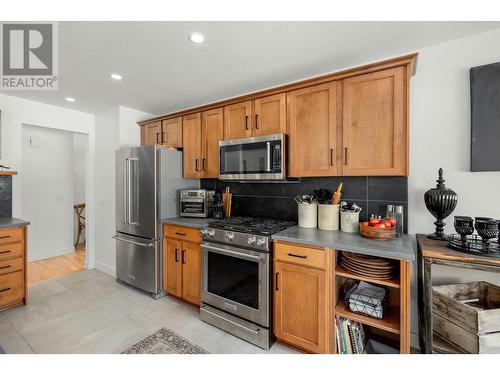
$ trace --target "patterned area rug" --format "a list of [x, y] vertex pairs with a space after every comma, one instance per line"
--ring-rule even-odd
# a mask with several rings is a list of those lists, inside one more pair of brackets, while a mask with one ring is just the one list
[[210, 354], [206, 350], [192, 343], [168, 329], [163, 328], [149, 336], [122, 352], [122, 354]]

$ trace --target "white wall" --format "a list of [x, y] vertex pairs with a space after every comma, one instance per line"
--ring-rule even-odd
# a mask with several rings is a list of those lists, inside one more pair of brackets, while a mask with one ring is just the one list
[[111, 239], [115, 232], [115, 150], [122, 148], [140, 145], [140, 129], [136, 122], [154, 116], [154, 115], [138, 111], [122, 106], [118, 106], [96, 115], [96, 158], [98, 162], [96, 166], [96, 241], [98, 245], [96, 249], [96, 261], [95, 265], [97, 269], [115, 276], [116, 272], [115, 249], [115, 240]]
[[[85, 203], [85, 179], [88, 161], [88, 136], [80, 133], [73, 133], [73, 172], [73, 195], [74, 204]], [[75, 214], [73, 214], [74, 224], [74, 242], [76, 241], [78, 225], [78, 221]], [[79, 242], [84, 242], [85, 236], [85, 231], [82, 231]], [[85, 218], [85, 209], [82, 214]]]
[[22, 159], [24, 182], [22, 186], [21, 198], [23, 203], [21, 217], [31, 222], [30, 231], [30, 244], [28, 256], [29, 261], [48, 258], [73, 252], [73, 228], [72, 223], [73, 213], [73, 138], [70, 132], [28, 125], [22, 125]]
[[[89, 157], [88, 170], [86, 181], [86, 201], [88, 205], [87, 216], [87, 228], [92, 228], [94, 224], [94, 194], [95, 190], [94, 183], [94, 168], [95, 164], [94, 155], [95, 136], [94, 131], [94, 116], [86, 113], [0, 94], [0, 108], [2, 112], [2, 132], [1, 136], [2, 150], [0, 162], [19, 172], [17, 176], [13, 176], [13, 217], [22, 217], [23, 208], [22, 195], [23, 178], [22, 149], [22, 124], [34, 125], [52, 129], [57, 129], [88, 134], [88, 153]], [[94, 239], [91, 230], [87, 239], [88, 257], [88, 267], [93, 268]], [[51, 168], [49, 163], [45, 168]], [[33, 245], [30, 240], [30, 249]], [[31, 229], [29, 235], [31, 240]]]

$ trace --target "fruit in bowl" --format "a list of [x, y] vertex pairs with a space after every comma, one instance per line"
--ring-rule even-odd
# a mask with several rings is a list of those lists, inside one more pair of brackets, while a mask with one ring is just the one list
[[396, 220], [390, 216], [386, 218], [372, 218], [368, 221], [362, 222], [360, 223], [359, 228], [360, 235], [367, 238], [384, 240], [388, 240], [394, 238], [395, 234]]

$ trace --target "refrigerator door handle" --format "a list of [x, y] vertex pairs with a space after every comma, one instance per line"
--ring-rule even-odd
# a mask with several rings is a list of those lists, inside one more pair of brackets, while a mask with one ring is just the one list
[[147, 247], [153, 247], [154, 245], [154, 244], [150, 242], [151, 243], [142, 243], [126, 239], [120, 237], [116, 235], [111, 237], [117, 240], [129, 243], [140, 246]]
[[129, 159], [124, 157], [123, 162], [123, 194], [124, 202], [123, 200], [124, 214], [124, 224], [130, 224], [129, 221], [129, 212], [128, 199], [129, 191], [128, 186], [129, 188], [128, 182], [129, 180], [128, 175], [129, 167], [128, 169]]
[[132, 162], [138, 162], [139, 158], [127, 158], [127, 212], [127, 223], [132, 225], [136, 225], [139, 223], [135, 220], [136, 216], [138, 207], [137, 199], [138, 191], [137, 175], [132, 173], [133, 171], [132, 166]]

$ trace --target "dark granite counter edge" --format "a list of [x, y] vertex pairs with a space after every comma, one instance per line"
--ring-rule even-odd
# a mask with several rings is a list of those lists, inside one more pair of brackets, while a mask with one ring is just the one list
[[416, 239], [412, 237], [411, 242], [412, 250], [409, 252], [394, 252], [384, 249], [377, 249], [377, 241], [373, 240], [373, 244], [370, 244], [370, 248], [361, 248], [358, 246], [351, 246], [345, 243], [338, 243], [331, 241], [325, 241], [300, 238], [284, 235], [280, 235], [279, 233], [272, 236], [273, 240], [288, 242], [333, 249], [341, 251], [347, 251], [366, 255], [377, 256], [391, 259], [400, 260], [415, 261], [416, 259], [415, 253], [416, 249]]
[[21, 219], [13, 218], [1, 218], [0, 221], [0, 228], [4, 228], [17, 227], [30, 225], [31, 223], [27, 221]]

